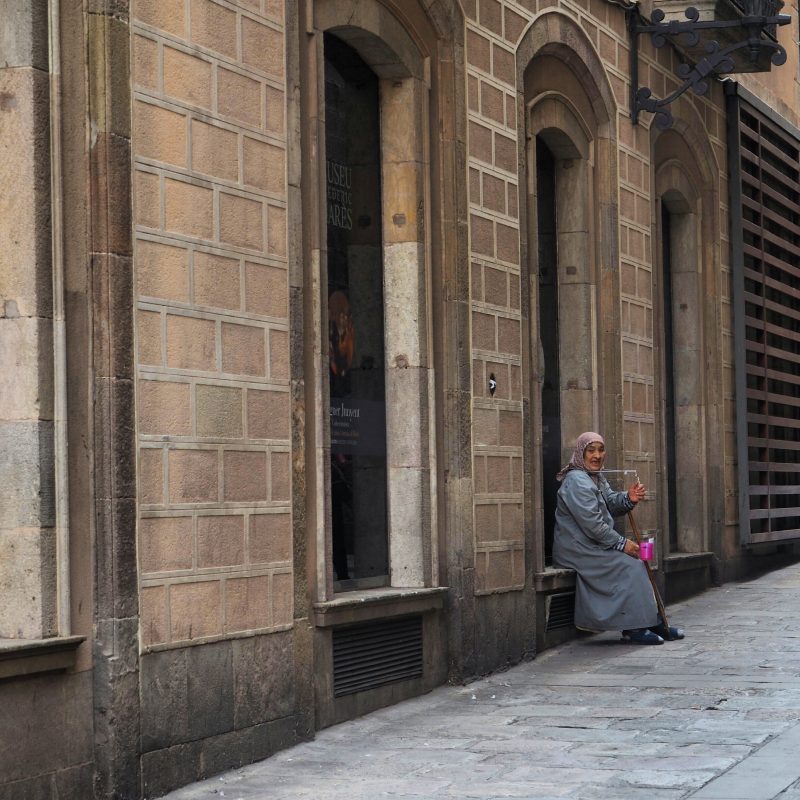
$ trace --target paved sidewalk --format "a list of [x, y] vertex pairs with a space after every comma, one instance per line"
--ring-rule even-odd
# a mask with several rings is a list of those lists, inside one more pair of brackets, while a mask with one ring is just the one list
[[292, 748], [255, 765], [232, 771], [167, 795], [170, 800], [390, 800], [475, 800], [576, 798], [612, 800], [800, 800], [800, 564], [745, 583], [729, 584], [667, 609], [672, 621], [687, 627], [687, 639], [652, 648], [625, 644], [613, 633], [589, 636], [547, 652], [530, 662], [466, 686], [440, 688], [430, 694], [319, 732], [315, 741]]

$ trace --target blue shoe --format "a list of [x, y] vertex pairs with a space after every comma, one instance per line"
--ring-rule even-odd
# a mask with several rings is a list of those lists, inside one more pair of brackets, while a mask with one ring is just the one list
[[684, 629], [671, 626], [667, 629], [662, 622], [659, 625], [651, 627], [649, 630], [662, 637], [667, 640], [679, 640], [685, 637]]
[[623, 630], [622, 635], [632, 643], [647, 645], [659, 645], [664, 643], [664, 639], [659, 635], [648, 629], [644, 628], [643, 629]]

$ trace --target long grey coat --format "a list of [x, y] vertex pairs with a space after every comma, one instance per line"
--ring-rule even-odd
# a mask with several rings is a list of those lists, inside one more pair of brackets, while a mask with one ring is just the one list
[[556, 565], [574, 569], [576, 574], [575, 626], [594, 631], [634, 629], [655, 626], [659, 621], [656, 603], [644, 564], [614, 548], [623, 537], [613, 529], [613, 517], [620, 516], [635, 507], [624, 492], [613, 491], [604, 476], [598, 475], [597, 484], [589, 474], [580, 470], [572, 470], [566, 474], [558, 493], [553, 558]]

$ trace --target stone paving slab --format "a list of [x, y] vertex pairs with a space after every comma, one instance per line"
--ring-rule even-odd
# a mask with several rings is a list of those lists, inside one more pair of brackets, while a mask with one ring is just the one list
[[317, 733], [316, 739], [254, 764], [170, 793], [171, 800], [506, 800], [800, 800], [800, 626], [800, 564], [750, 581], [714, 589], [668, 609], [671, 621], [688, 629], [686, 639], [656, 647], [639, 647], [625, 643], [614, 633], [585, 636], [540, 655], [532, 661], [465, 686], [441, 687], [427, 695]]

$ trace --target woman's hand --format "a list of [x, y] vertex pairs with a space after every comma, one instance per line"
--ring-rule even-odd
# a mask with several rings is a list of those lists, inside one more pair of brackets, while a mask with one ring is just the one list
[[629, 487], [627, 494], [632, 503], [637, 503], [645, 497], [646, 489], [644, 485], [638, 482]]
[[631, 557], [638, 558], [639, 552], [639, 545], [635, 542], [631, 540], [626, 539], [624, 547], [623, 552]]

